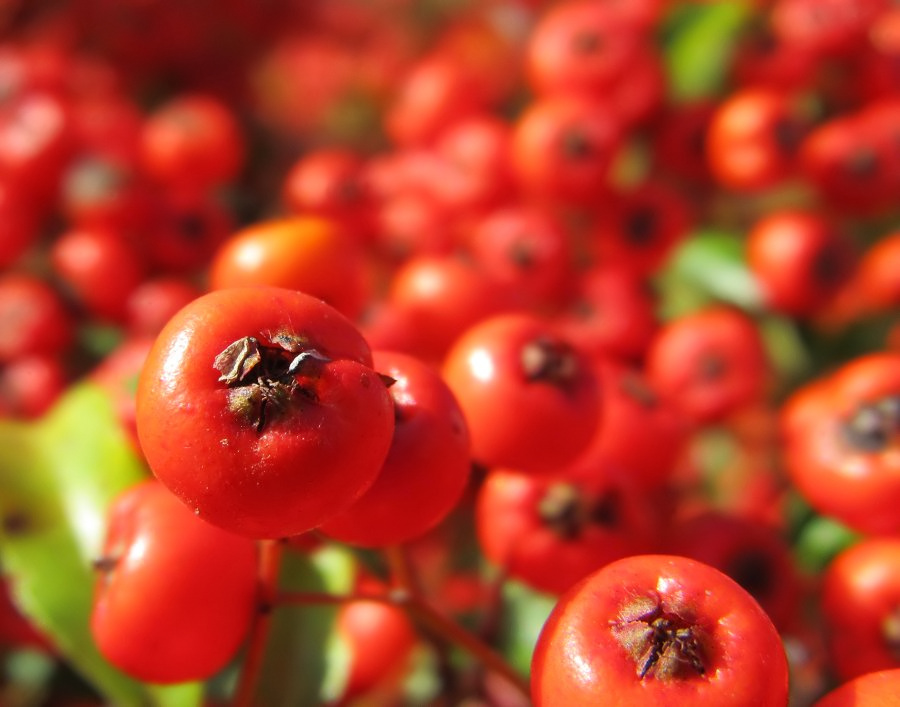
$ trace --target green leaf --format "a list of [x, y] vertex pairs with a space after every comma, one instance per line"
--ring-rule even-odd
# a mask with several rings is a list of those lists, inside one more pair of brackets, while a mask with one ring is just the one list
[[779, 395], [785, 395], [808, 374], [813, 365], [813, 357], [796, 324], [789, 317], [773, 316], [763, 317], [760, 321], [760, 329], [779, 384]]
[[656, 281], [662, 305], [661, 316], [665, 319], [673, 318], [697, 309], [706, 304], [716, 301], [729, 303], [747, 310], [762, 310], [762, 299], [758, 283], [746, 265], [743, 239], [733, 234], [706, 230], [686, 239], [674, 253]]
[[11, 582], [11, 589], [19, 607], [55, 645], [61, 656], [107, 699], [118, 706], [194, 707], [201, 703], [202, 686], [147, 687], [123, 674], [102, 658], [88, 629], [95, 578], [91, 563], [101, 552], [108, 503], [122, 490], [147, 477], [147, 471], [121, 430], [108, 395], [94, 384], [84, 383], [72, 387], [45, 417], [34, 423], [1, 422], [0, 434], [0, 561]]
[[15, 686], [15, 698], [9, 701], [21, 707], [46, 704], [50, 682], [56, 669], [56, 662], [54, 658], [42, 650], [25, 649], [8, 654], [3, 661], [3, 679], [5, 684]]
[[97, 360], [106, 356], [116, 349], [123, 341], [122, 328], [114, 325], [93, 323], [88, 323], [81, 326], [77, 332], [79, 346]]
[[503, 606], [502, 620], [498, 640], [498, 647], [513, 668], [524, 676], [529, 675], [534, 648], [541, 631], [557, 601], [557, 597], [536, 591], [517, 581], [508, 580], [504, 583], [502, 596]]
[[413, 649], [409, 662], [409, 669], [403, 683], [403, 693], [406, 704], [418, 705], [435, 704], [439, 703], [442, 686], [440, 676], [441, 670], [436, 652], [432, 647], [421, 642]]
[[665, 68], [667, 72], [670, 97], [676, 101], [688, 101], [713, 96], [721, 92], [725, 86], [738, 38], [754, 14], [753, 4], [745, 1], [698, 3], [685, 4], [669, 17], [662, 36]]
[[193, 682], [174, 685], [144, 685], [150, 696], [151, 704], [157, 707], [199, 707], [204, 704], [204, 686], [202, 682]]
[[89, 566], [102, 552], [106, 510], [113, 499], [123, 490], [146, 478], [148, 474], [147, 468], [135, 453], [121, 430], [107, 393], [98, 387], [86, 383], [71, 390], [34, 429], [50, 486], [42, 487], [49, 497], [44, 502], [52, 502], [58, 506], [76, 543], [85, 566]]
[[[253, 704], [259, 707], [290, 707], [326, 703], [334, 700], [342, 694], [349, 670], [349, 655], [334, 627], [338, 606], [320, 604], [310, 605], [281, 606], [275, 609], [269, 641]], [[280, 588], [286, 592], [322, 592], [341, 595], [351, 593], [358, 563], [349, 549], [336, 545], [327, 545], [307, 555], [289, 551], [285, 553], [280, 580]]]
[[859, 541], [862, 535], [834, 519], [824, 516], [815, 515], [803, 526], [794, 545], [794, 551], [800, 566], [813, 573], [819, 573], [826, 567], [837, 554]]
[[789, 317], [774, 314], [764, 306], [762, 291], [756, 278], [746, 263], [744, 238], [733, 233], [718, 231], [703, 231], [682, 242], [656, 280], [661, 306], [660, 316], [664, 319], [672, 319], [712, 304], [724, 302], [738, 307], [755, 316], [762, 337], [780, 387], [779, 394], [783, 394], [806, 376], [814, 364], [813, 353], [797, 323]]

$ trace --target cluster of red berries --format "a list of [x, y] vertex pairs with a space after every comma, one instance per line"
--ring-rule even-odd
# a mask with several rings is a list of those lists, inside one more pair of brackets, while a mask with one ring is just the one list
[[[91, 559], [91, 604], [66, 625], [31, 596], [27, 623], [0, 624], [6, 658], [27, 644], [81, 669], [83, 686], [113, 700], [117, 693], [74, 656], [97, 651], [104, 667], [149, 685], [202, 682], [209, 704], [264, 705], [290, 691], [274, 647], [301, 641], [297, 607], [329, 616], [351, 654], [341, 678], [316, 693], [317, 701], [505, 705], [852, 705], [900, 694], [900, 333], [900, 230], [900, 8], [888, 0], [764, 0], [711, 3], [663, 0], [497, 0], [441, 3], [406, 0], [195, 0], [191, 1], [9, 3], [0, 16], [0, 351], [0, 441], [37, 428], [76, 387], [105, 390], [114, 437], [143, 474], [87, 523], [105, 538]], [[0, 559], [17, 599], [15, 547], [47, 530], [9, 485], [11, 501], [0, 500]], [[353, 578], [331, 592], [290, 575], [291, 562], [315, 563], [338, 550]], [[0, 451], [0, 498], [11, 474]], [[68, 632], [81, 624], [90, 647]]]

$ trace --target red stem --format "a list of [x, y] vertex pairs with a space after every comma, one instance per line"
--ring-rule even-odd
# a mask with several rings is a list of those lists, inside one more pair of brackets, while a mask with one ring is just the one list
[[274, 610], [278, 604], [278, 587], [283, 545], [281, 540], [263, 540], [260, 544], [258, 579], [259, 589], [259, 607], [253, 623], [234, 701], [232, 707], [252, 707], [255, 690], [261, 671]]
[[523, 678], [508, 664], [504, 658], [483, 641], [402, 587], [384, 594], [368, 593], [360, 593], [348, 595], [337, 595], [325, 593], [295, 592], [281, 593], [276, 600], [278, 605], [289, 604], [314, 604], [318, 603], [337, 604], [353, 601], [375, 601], [403, 608], [408, 611], [413, 619], [419, 622], [430, 631], [467, 651], [487, 668], [504, 677], [525, 696], [530, 698], [530, 688], [527, 680]]
[[395, 588], [405, 591], [412, 597], [420, 598], [422, 593], [418, 578], [411, 564], [405, 548], [401, 545], [393, 545], [384, 549], [384, 553], [387, 560], [393, 584]]

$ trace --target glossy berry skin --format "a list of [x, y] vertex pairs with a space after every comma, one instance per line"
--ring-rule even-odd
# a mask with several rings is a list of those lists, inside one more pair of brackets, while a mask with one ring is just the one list
[[383, 467], [372, 487], [347, 510], [327, 521], [320, 528], [321, 532], [340, 541], [370, 547], [400, 543], [420, 535], [436, 525], [453, 510], [462, 495], [468, 480], [471, 465], [469, 435], [463, 414], [453, 394], [435, 369], [412, 356], [400, 353], [376, 351], [373, 356], [375, 369], [394, 380], [389, 389], [394, 406], [395, 424], [392, 443]]
[[659, 326], [655, 298], [645, 282], [624, 269], [610, 265], [597, 264], [580, 273], [574, 285], [575, 291], [567, 307], [557, 315], [556, 320], [564, 335], [593, 358], [609, 358], [626, 361], [638, 361], [642, 359]]
[[633, 22], [627, 21], [611, 8], [611, 4], [579, 0], [570, 0], [557, 4], [540, 17], [529, 38], [525, 54], [526, 71], [530, 85], [537, 95], [577, 92], [602, 96], [632, 64], [644, 49], [644, 37]]
[[637, 487], [596, 465], [549, 476], [539, 476], [501, 469], [492, 469], [479, 489], [476, 501], [476, 530], [479, 544], [485, 556], [506, 575], [542, 592], [560, 595], [592, 572], [615, 560], [651, 550], [656, 539], [657, 524], [652, 506]]
[[58, 355], [44, 354], [29, 354], [18, 358], [0, 367], [0, 416], [11, 416], [21, 418], [35, 418], [46, 412], [64, 391], [69, 382], [70, 375], [66, 370], [63, 358]]
[[147, 197], [146, 186], [139, 177], [136, 166], [126, 158], [111, 154], [96, 153], [83, 155], [71, 162], [64, 173], [60, 190], [61, 209], [71, 224], [81, 228], [100, 227], [115, 229], [134, 229], [147, 217], [150, 201]]
[[175, 274], [187, 274], [205, 270], [217, 251], [235, 229], [231, 213], [211, 195], [184, 192], [155, 194], [152, 202], [153, 218], [149, 220], [150, 232], [142, 243], [146, 257], [156, 271]]
[[596, 429], [589, 445], [573, 464], [586, 469], [611, 467], [627, 477], [629, 484], [641, 488], [646, 492], [661, 488], [670, 480], [688, 440], [690, 427], [678, 410], [658, 396], [638, 368], [604, 357], [595, 359], [595, 368], [601, 384], [603, 419]]
[[173, 190], [201, 192], [228, 182], [236, 177], [242, 166], [244, 158], [244, 141], [236, 116], [227, 105], [213, 97], [199, 94], [184, 94], [173, 98], [159, 108], [147, 118], [140, 136], [140, 163], [148, 175]]
[[291, 166], [282, 183], [282, 200], [291, 213], [317, 216], [338, 221], [344, 224], [350, 232], [361, 236], [370, 234], [374, 196], [371, 185], [364, 178], [364, 158], [347, 148], [323, 148], [307, 152]]
[[74, 335], [73, 318], [61, 296], [50, 283], [37, 276], [11, 272], [0, 275], [0, 326], [0, 361], [7, 362], [21, 356], [32, 354], [54, 354], [63, 352], [72, 342]]
[[777, 0], [771, 7], [771, 23], [776, 36], [793, 48], [809, 51], [819, 56], [840, 55], [861, 48], [870, 26], [876, 18], [890, 7], [888, 0], [855, 0], [849, 3], [838, 0]]
[[596, 203], [610, 188], [612, 164], [623, 142], [623, 131], [620, 119], [610, 106], [593, 98], [566, 94], [535, 99], [519, 114], [512, 128], [511, 145], [511, 164], [514, 177], [522, 190], [532, 198], [549, 203], [566, 206], [583, 206]]
[[662, 181], [649, 180], [628, 190], [617, 192], [609, 205], [601, 209], [588, 246], [595, 262], [611, 268], [624, 270], [640, 277], [651, 275], [660, 268], [677, 244], [686, 237], [694, 219], [685, 197]]
[[52, 245], [50, 253], [51, 264], [56, 275], [74, 296], [81, 307], [89, 316], [109, 322], [121, 323], [126, 317], [126, 303], [129, 296], [144, 278], [146, 267], [137, 250], [119, 234], [107, 229], [71, 229], [58, 237]]
[[663, 106], [667, 85], [663, 61], [653, 47], [646, 47], [635, 58], [634, 62], [627, 72], [622, 74], [615, 85], [611, 87], [610, 103], [619, 119], [627, 130], [642, 129], [657, 118]]
[[692, 705], [785, 707], [788, 699], [788, 665], [779, 634], [757, 603], [733, 580], [705, 564], [678, 556], [640, 555], [616, 561], [589, 576], [562, 596], [542, 629], [532, 660], [531, 691], [535, 707], [577, 707], [602, 704], [612, 707], [635, 707], [663, 705]]
[[706, 134], [711, 120], [716, 111], [717, 103], [710, 99], [698, 99], [689, 102], [667, 105], [660, 113], [652, 127], [653, 154], [658, 169], [670, 174], [684, 184], [693, 184], [699, 186], [708, 186], [711, 182], [712, 177], [705, 155]]
[[443, 205], [432, 195], [429, 189], [422, 190], [405, 188], [380, 199], [374, 216], [373, 241], [379, 257], [384, 259], [387, 265], [393, 272], [404, 263], [422, 256], [442, 256], [452, 253], [456, 246], [452, 219], [447, 207]]
[[766, 351], [756, 324], [748, 315], [739, 310], [716, 304], [670, 321], [658, 332], [647, 353], [646, 370], [649, 382], [661, 396], [683, 412], [688, 420], [698, 424], [706, 424], [721, 420], [738, 410], [763, 398], [769, 380], [769, 366]]
[[789, 629], [799, 613], [801, 594], [800, 578], [789, 543], [776, 529], [757, 520], [730, 514], [709, 511], [689, 517], [672, 524], [667, 533], [667, 552], [692, 558], [722, 571], [741, 585], [760, 604], [779, 631]]
[[442, 167], [439, 178], [435, 180], [434, 191], [442, 204], [461, 216], [465, 214], [477, 215], [493, 207], [497, 207], [514, 196], [509, 164], [510, 125], [507, 121], [489, 112], [485, 112], [458, 121], [444, 129], [437, 139], [434, 148], [434, 153]]
[[563, 302], [571, 287], [574, 255], [570, 237], [562, 222], [552, 211], [525, 204], [495, 209], [474, 222], [467, 242], [468, 250], [474, 259], [488, 275], [507, 288], [521, 294], [532, 307], [546, 307]]
[[339, 221], [313, 216], [297, 216], [263, 221], [247, 226], [231, 236], [213, 255], [209, 276], [211, 289], [264, 285], [299, 290], [324, 300], [350, 318], [357, 317], [368, 295], [360, 242], [347, 233]]
[[533, 315], [513, 313], [488, 318], [473, 326], [454, 343], [443, 362], [443, 376], [456, 396], [468, 422], [472, 439], [472, 456], [478, 462], [489, 467], [501, 467], [528, 472], [549, 472], [573, 460], [587, 445], [601, 416], [599, 384], [584, 356], [555, 331], [551, 324]]
[[894, 146], [894, 127], [897, 121], [897, 100], [873, 101], [860, 109], [833, 116], [819, 123], [803, 140], [798, 153], [799, 168], [804, 180], [813, 186], [822, 201], [843, 212], [856, 215], [881, 213], [893, 207], [897, 186], [900, 181], [900, 168]]
[[486, 108], [489, 102], [485, 89], [471, 68], [463, 65], [448, 54], [432, 52], [417, 60], [399, 82], [394, 95], [384, 114], [384, 126], [387, 134], [395, 144], [402, 147], [423, 146], [432, 143], [445, 128], [457, 121], [480, 112]]
[[127, 303], [126, 322], [129, 333], [136, 335], [155, 336], [175, 313], [188, 303], [202, 294], [200, 289], [188, 279], [174, 276], [164, 276], [145, 280], [130, 294]]
[[116, 498], [111, 508], [103, 558], [96, 560], [99, 571], [90, 623], [91, 632], [102, 654], [117, 667], [139, 680], [163, 684], [205, 679], [222, 669], [237, 652], [250, 626], [257, 599], [257, 551], [255, 542], [217, 528], [198, 518], [158, 482], [151, 480], [132, 487]]
[[838, 686], [814, 703], [813, 707], [890, 707], [895, 704], [897, 695], [900, 694], [900, 668], [895, 668], [867, 673]]
[[898, 418], [896, 403], [900, 387], [900, 355], [885, 352], [866, 355], [847, 362], [830, 375], [814, 381], [797, 391], [788, 399], [782, 412], [782, 425], [785, 431], [784, 456], [789, 477], [797, 489], [817, 511], [835, 518], [861, 532], [880, 534], [896, 533], [900, 528], [900, 519], [895, 511], [900, 499], [900, 477], [898, 473]]
[[900, 668], [897, 652], [900, 641], [900, 612], [900, 541], [895, 537], [871, 538], [864, 539], [838, 554], [824, 571], [821, 602], [831, 663], [839, 679], [848, 680], [873, 671]]
[[900, 301], [900, 231], [892, 231], [882, 236], [868, 247], [862, 254], [848, 290], [852, 293], [852, 313], [864, 316], [891, 311]]
[[65, 165], [71, 157], [74, 145], [72, 132], [71, 107], [69, 102], [49, 91], [26, 91], [19, 95], [7, 98], [0, 107], [0, 180], [8, 180], [28, 198], [32, 198], [44, 208], [54, 201]]
[[713, 176], [719, 184], [735, 191], [747, 192], [768, 189], [782, 182], [796, 171], [796, 155], [804, 134], [807, 129], [805, 120], [789, 95], [777, 90], [753, 87], [738, 91], [719, 104], [709, 123], [706, 139], [706, 154]]
[[0, 267], [6, 267], [15, 263], [37, 243], [40, 235], [41, 215], [42, 211], [27, 191], [12, 179], [0, 177]]
[[407, 662], [418, 638], [415, 628], [406, 612], [402, 608], [377, 601], [358, 600], [344, 603], [339, 609], [336, 621], [336, 630], [341, 639], [346, 642], [350, 658], [349, 672], [342, 699], [348, 701], [359, 698], [379, 687], [401, 679]]
[[214, 291], [194, 300], [171, 319], [154, 343], [138, 385], [137, 422], [140, 443], [155, 475], [201, 517], [230, 531], [255, 537], [287, 537], [314, 528], [355, 501], [374, 481], [388, 452], [394, 428], [394, 408], [385, 383], [371, 367], [371, 349], [350, 321], [324, 302], [303, 293], [278, 288], [255, 287]]
[[378, 348], [402, 350], [420, 357], [429, 362], [441, 362], [455, 340], [477, 322], [511, 309], [516, 301], [512, 293], [477, 265], [454, 256], [423, 256], [410, 258], [395, 273], [391, 280], [387, 296], [387, 304], [405, 324], [406, 334], [402, 348], [388, 342], [372, 344]]
[[773, 310], [794, 316], [803, 317], [813, 315], [829, 302], [847, 281], [852, 273], [855, 257], [853, 243], [825, 216], [812, 211], [792, 210], [780, 210], [766, 215], [754, 224], [747, 236], [747, 257], [748, 265], [760, 284], [767, 304]]

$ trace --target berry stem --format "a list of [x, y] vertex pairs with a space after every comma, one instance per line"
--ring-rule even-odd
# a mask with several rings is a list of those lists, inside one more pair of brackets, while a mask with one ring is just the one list
[[406, 605], [412, 616], [431, 631], [462, 648], [475, 658], [486, 668], [502, 676], [525, 696], [530, 698], [530, 687], [528, 681], [520, 676], [499, 653], [486, 643], [451, 619], [424, 602], [411, 598]]
[[281, 562], [284, 543], [280, 540], [261, 540], [260, 546], [258, 578], [259, 590], [258, 610], [251, 629], [244, 661], [234, 701], [232, 707], [252, 707], [255, 690], [261, 671], [274, 610], [278, 604], [278, 590]]
[[402, 545], [393, 545], [385, 548], [384, 553], [389, 568], [393, 586], [406, 592], [412, 597], [418, 598], [422, 596], [421, 587], [406, 550]]
[[[424, 603], [421, 583], [404, 545], [392, 545], [384, 548], [383, 552], [388, 565], [394, 591], [403, 594], [420, 603]], [[451, 659], [450, 650], [452, 645], [444, 635], [437, 633], [419, 621], [418, 626], [419, 632], [432, 648], [436, 661], [436, 670], [443, 687], [442, 693], [446, 695], [456, 695], [459, 691], [459, 677]], [[411, 613], [407, 608], [407, 614]]]
[[525, 696], [530, 698], [530, 687], [528, 681], [517, 673], [500, 654], [479, 638], [408, 591], [400, 588], [384, 593], [356, 593], [349, 595], [338, 595], [316, 592], [285, 592], [277, 596], [276, 605], [339, 604], [352, 601], [376, 601], [400, 607], [409, 612], [411, 618], [428, 631], [465, 650], [488, 669], [502, 676]]

